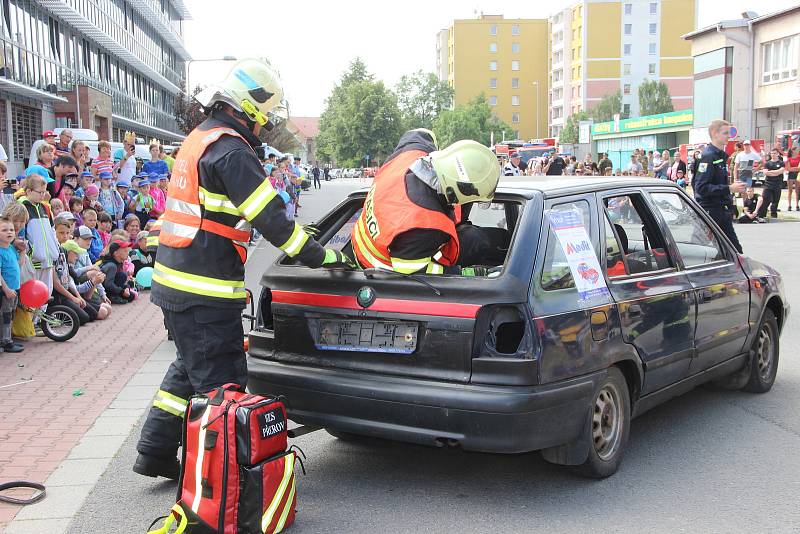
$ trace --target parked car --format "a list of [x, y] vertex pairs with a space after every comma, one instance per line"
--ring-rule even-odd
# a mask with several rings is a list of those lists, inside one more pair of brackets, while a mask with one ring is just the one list
[[[347, 271], [312, 270], [282, 256], [263, 273], [256, 328], [249, 334], [249, 386], [252, 392], [286, 395], [291, 419], [298, 423], [323, 428], [343, 440], [366, 436], [476, 451], [516, 453], [539, 450], [547, 461], [571, 466], [583, 475], [598, 478], [612, 475], [620, 464], [634, 417], [705, 382], [757, 393], [769, 391], [776, 377], [779, 355], [779, 337], [789, 310], [780, 274], [769, 266], [736, 253], [722, 232], [681, 188], [659, 179], [562, 177], [504, 178], [492, 203], [464, 206], [463, 217], [491, 239], [490, 252], [472, 262], [489, 268], [487, 277], [404, 275], [379, 270]], [[350, 254], [350, 233], [363, 206], [366, 190], [351, 194], [319, 222], [320, 241]], [[570, 259], [572, 254], [584, 254], [579, 262]]]

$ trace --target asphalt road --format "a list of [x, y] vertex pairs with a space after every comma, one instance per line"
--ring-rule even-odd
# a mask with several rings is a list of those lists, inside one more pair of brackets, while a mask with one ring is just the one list
[[[761, 395], [698, 389], [653, 410], [633, 422], [626, 456], [619, 473], [603, 481], [578, 479], [563, 468], [546, 463], [535, 453], [513, 456], [486, 455], [376, 441], [348, 444], [320, 431], [293, 440], [307, 453], [306, 476], [298, 476], [298, 520], [289, 532], [534, 532], [797, 532], [800, 524], [800, 454], [800, 370], [796, 350], [800, 337], [796, 312], [784, 328], [778, 379], [771, 393]], [[176, 484], [137, 476], [129, 470], [135, 457], [136, 428], [71, 526], [70, 533], [100, 532], [143, 533], [153, 518], [167, 513], [175, 498]], [[770, 263], [782, 272], [791, 303], [800, 303], [800, 231], [797, 222], [736, 227], [747, 254]], [[325, 182], [322, 192], [305, 193], [300, 221], [311, 222], [357, 185]], [[248, 287], [256, 288], [259, 276], [276, 255], [268, 244], [261, 243], [248, 260]]]

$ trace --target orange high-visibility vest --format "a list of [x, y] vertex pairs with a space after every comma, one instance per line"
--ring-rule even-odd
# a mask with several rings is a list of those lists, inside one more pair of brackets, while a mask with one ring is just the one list
[[382, 166], [375, 177], [372, 187], [367, 197], [361, 214], [353, 229], [351, 243], [359, 264], [365, 268], [381, 268], [392, 270], [392, 263], [389, 247], [397, 236], [407, 231], [417, 229], [436, 229], [448, 234], [451, 238], [434, 257], [435, 261], [443, 265], [455, 265], [459, 252], [459, 242], [454, 219], [444, 213], [425, 208], [414, 203], [407, 195], [405, 177], [410, 165], [419, 158], [428, 154], [420, 150], [411, 150], [400, 154]]
[[223, 135], [232, 135], [246, 141], [234, 129], [218, 127], [203, 131], [196, 129], [189, 134], [181, 146], [179, 154], [173, 166], [159, 238], [159, 244], [175, 248], [185, 248], [190, 246], [199, 231], [203, 230], [230, 239], [233, 243], [242, 261], [247, 259], [247, 244], [250, 238], [249, 232], [204, 218], [199, 188], [199, 161], [209, 146]]

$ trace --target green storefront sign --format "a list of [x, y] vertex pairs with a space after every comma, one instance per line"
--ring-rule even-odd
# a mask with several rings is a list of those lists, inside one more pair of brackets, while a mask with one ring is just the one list
[[624, 133], [662, 128], [671, 128], [679, 126], [693, 126], [693, 110], [683, 110], [668, 113], [645, 116], [617, 121], [611, 121], [593, 124], [591, 130], [592, 136], [599, 136], [620, 133]]

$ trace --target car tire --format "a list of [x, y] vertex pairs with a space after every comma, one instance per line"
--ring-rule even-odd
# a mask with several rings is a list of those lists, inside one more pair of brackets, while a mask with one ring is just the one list
[[777, 321], [772, 310], [766, 309], [762, 318], [753, 347], [753, 356], [750, 366], [750, 375], [748, 381], [741, 390], [754, 393], [766, 393], [772, 388], [776, 378], [779, 359], [779, 331]]
[[585, 435], [589, 441], [588, 446], [588, 456], [585, 462], [571, 468], [578, 474], [585, 477], [599, 479], [607, 477], [615, 473], [622, 461], [629, 434], [631, 420], [630, 399], [628, 385], [621, 371], [614, 366], [607, 370], [606, 377], [600, 381], [592, 396], [586, 423]]

